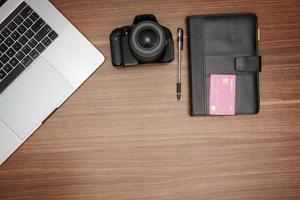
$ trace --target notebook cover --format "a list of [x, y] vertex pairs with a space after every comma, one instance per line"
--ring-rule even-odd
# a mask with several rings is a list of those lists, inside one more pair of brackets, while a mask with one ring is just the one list
[[[255, 14], [229, 14], [221, 15], [191, 16], [187, 17], [188, 24], [189, 44], [190, 83], [191, 95], [191, 116], [204, 116], [211, 115], [211, 101], [215, 99], [211, 97], [212, 93], [210, 83], [212, 76], [221, 75], [234, 76], [235, 83], [234, 102], [235, 106], [234, 111], [234, 115], [258, 114], [260, 105], [259, 94], [259, 73], [261, 70], [261, 59], [258, 53], [258, 36], [257, 32], [258, 28], [257, 18]], [[222, 98], [226, 97], [226, 91], [222, 93]]]

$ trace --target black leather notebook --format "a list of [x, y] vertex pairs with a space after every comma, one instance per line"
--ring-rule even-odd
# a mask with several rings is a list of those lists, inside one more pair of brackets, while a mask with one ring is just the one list
[[258, 51], [258, 24], [256, 14], [227, 14], [225, 15], [191, 16], [187, 17], [188, 24], [189, 48], [190, 79], [191, 99], [191, 116], [222, 115], [235, 115], [258, 114], [260, 106], [259, 85], [259, 74], [261, 71], [261, 58]]

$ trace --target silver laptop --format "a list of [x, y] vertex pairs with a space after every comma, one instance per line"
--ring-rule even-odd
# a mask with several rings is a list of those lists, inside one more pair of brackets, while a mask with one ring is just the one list
[[104, 62], [104, 57], [48, 0], [0, 0], [0, 114], [0, 166], [14, 152], [15, 152], [20, 145], [25, 142], [52, 112], [57, 108]]

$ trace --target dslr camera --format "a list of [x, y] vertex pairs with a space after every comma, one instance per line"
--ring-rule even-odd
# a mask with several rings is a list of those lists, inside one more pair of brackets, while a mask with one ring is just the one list
[[115, 66], [129, 66], [152, 63], [166, 63], [170, 62], [174, 60], [174, 45], [171, 31], [167, 28], [159, 24], [155, 16], [153, 15], [140, 15], [135, 17], [134, 21], [132, 26], [126, 26], [119, 28], [115, 29], [110, 35], [110, 40], [112, 63]]

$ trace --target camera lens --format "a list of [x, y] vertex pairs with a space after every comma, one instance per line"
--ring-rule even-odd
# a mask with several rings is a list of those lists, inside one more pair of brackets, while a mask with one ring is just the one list
[[130, 38], [130, 45], [132, 52], [136, 58], [142, 61], [148, 62], [153, 61], [160, 57], [166, 45], [166, 41], [164, 32], [161, 26], [157, 23], [150, 21], [143, 21], [135, 26], [132, 30]]
[[154, 31], [150, 29], [143, 29], [145, 30], [141, 30], [138, 35], [138, 41], [139, 43], [142, 47], [147, 49], [152, 48], [156, 46], [158, 41], [158, 36], [155, 31]]

